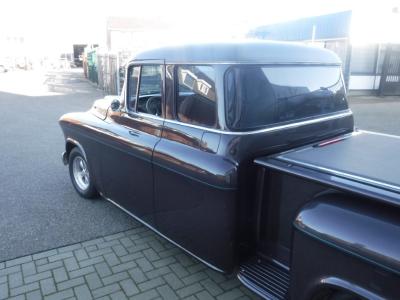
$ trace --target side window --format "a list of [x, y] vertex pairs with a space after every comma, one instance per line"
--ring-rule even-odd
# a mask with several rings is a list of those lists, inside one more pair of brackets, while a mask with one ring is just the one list
[[127, 105], [129, 110], [135, 110], [135, 106], [137, 94], [137, 89], [140, 71], [140, 67], [138, 66], [132, 66], [128, 69], [128, 73], [127, 100]]
[[138, 112], [161, 116], [162, 112], [162, 69], [160, 65], [143, 65], [141, 69], [140, 81], [139, 85], [137, 109]]
[[178, 80], [177, 89], [176, 110], [178, 119], [183, 122], [201, 126], [212, 127], [216, 125], [216, 116], [217, 112], [215, 84], [215, 71], [213, 67], [209, 66], [194, 66], [182, 65], [177, 67], [177, 76]]

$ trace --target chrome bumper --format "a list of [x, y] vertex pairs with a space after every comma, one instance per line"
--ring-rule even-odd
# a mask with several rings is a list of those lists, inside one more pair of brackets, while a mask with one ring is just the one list
[[65, 151], [63, 152], [62, 153], [62, 161], [64, 165], [68, 165], [68, 156], [66, 151]]

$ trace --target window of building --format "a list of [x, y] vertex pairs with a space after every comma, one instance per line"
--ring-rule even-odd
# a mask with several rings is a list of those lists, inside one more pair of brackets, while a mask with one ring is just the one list
[[176, 107], [177, 117], [180, 121], [191, 124], [209, 127], [215, 126], [216, 122], [217, 109], [215, 83], [215, 69], [211, 66], [191, 66], [183, 65], [177, 67], [177, 79], [178, 77]]

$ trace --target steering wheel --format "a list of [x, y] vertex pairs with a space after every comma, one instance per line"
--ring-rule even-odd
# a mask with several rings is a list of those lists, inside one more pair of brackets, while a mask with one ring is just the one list
[[161, 115], [161, 97], [157, 96], [149, 97], [146, 103], [146, 109], [147, 113], [159, 116]]

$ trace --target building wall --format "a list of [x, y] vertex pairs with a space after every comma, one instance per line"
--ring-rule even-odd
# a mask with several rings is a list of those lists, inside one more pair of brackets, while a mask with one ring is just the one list
[[261, 26], [252, 30], [248, 34], [249, 37], [253, 37], [270, 40], [297, 41], [312, 45], [326, 48], [331, 50], [337, 54], [342, 61], [343, 71], [346, 84], [349, 90], [375, 90], [379, 89], [380, 78], [382, 71], [382, 67], [386, 49], [385, 44], [374, 43], [370, 44], [352, 45], [350, 39], [350, 26], [352, 15], [351, 11], [343, 12], [320, 16], [301, 19], [283, 23]]
[[378, 90], [381, 76], [379, 75], [374, 76], [364, 75], [352, 75], [350, 76], [349, 87], [347, 87], [351, 90]]

